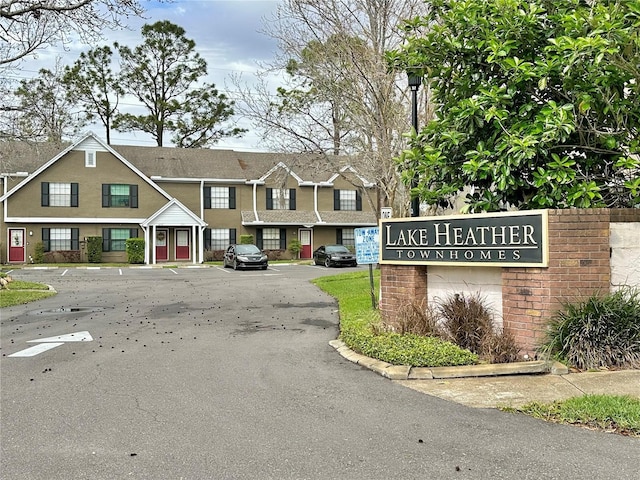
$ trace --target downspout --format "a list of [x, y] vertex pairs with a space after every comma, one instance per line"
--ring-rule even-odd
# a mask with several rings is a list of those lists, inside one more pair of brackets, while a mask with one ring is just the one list
[[253, 182], [253, 203], [254, 219], [255, 223], [260, 221], [258, 216], [257, 207], [257, 182]]
[[314, 213], [315, 213], [319, 223], [323, 223], [323, 222], [318, 210], [318, 185], [317, 182], [314, 186]]

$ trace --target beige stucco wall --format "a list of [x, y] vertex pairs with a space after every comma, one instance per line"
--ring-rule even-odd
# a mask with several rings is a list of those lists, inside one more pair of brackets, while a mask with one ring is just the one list
[[625, 285], [640, 286], [640, 223], [610, 223], [611, 270], [611, 286], [613, 290]]
[[493, 313], [496, 326], [502, 327], [502, 269], [487, 267], [461, 267], [427, 266], [427, 296], [429, 305], [436, 305], [440, 302], [449, 298], [455, 294], [463, 294], [468, 297], [478, 294], [482, 301]]

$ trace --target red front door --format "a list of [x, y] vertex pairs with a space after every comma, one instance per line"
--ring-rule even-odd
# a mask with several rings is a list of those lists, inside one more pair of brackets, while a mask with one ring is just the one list
[[176, 230], [176, 260], [189, 260], [190, 256], [189, 230]]
[[156, 232], [156, 261], [168, 261], [168, 250], [167, 246], [168, 242], [168, 230], [164, 229], [158, 229]]
[[22, 263], [26, 262], [25, 239], [25, 229], [8, 229], [9, 241], [8, 240], [9, 247], [9, 262]]
[[312, 259], [312, 251], [311, 230], [309, 229], [299, 229], [299, 237], [301, 245], [300, 255], [300, 259]]

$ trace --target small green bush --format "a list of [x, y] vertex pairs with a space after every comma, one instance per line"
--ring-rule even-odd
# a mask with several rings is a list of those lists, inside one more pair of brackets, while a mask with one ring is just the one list
[[145, 242], [143, 238], [130, 238], [125, 241], [125, 245], [128, 263], [133, 264], [143, 264], [145, 257]]
[[288, 249], [292, 254], [294, 258], [298, 258], [299, 253], [302, 249], [302, 245], [300, 241], [296, 239], [292, 239], [289, 244]]
[[340, 337], [348, 346], [361, 354], [396, 365], [405, 365], [431, 367], [467, 365], [478, 363], [478, 356], [451, 343], [434, 337], [428, 337], [412, 334], [402, 334], [391, 332], [383, 332], [375, 333], [360, 329], [342, 329]]
[[605, 367], [640, 368], [640, 290], [632, 288], [624, 288], [612, 293], [602, 294], [595, 294], [580, 302], [564, 302], [561, 308], [549, 322], [545, 338], [540, 348], [541, 353], [554, 357], [581, 370], [595, 369]]
[[45, 251], [44, 250], [44, 246], [43, 242], [37, 242], [34, 246], [34, 250], [33, 263], [40, 264], [44, 262]]
[[89, 263], [100, 263], [102, 260], [102, 245], [103, 239], [99, 236], [92, 236], [87, 238], [87, 254]]

